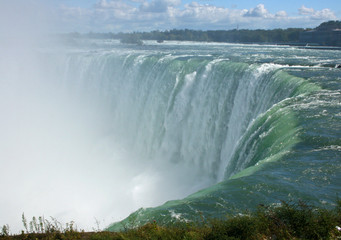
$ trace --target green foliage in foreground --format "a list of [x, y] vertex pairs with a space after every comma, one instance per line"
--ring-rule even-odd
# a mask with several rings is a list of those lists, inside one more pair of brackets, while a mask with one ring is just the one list
[[23, 230], [21, 235], [10, 235], [8, 225], [4, 225], [0, 234], [0, 240], [7, 240], [18, 239], [23, 240], [74, 240], [78, 239], [85, 240], [107, 240], [146, 239], [155, 240], [162, 239], [187, 240], [248, 239], [252, 240], [263, 239], [336, 239], [341, 238], [341, 232], [338, 227], [341, 226], [341, 201], [337, 201], [337, 205], [334, 210], [329, 210], [313, 207], [301, 201], [297, 203], [289, 202], [284, 202], [279, 206], [260, 206], [256, 212], [244, 214], [228, 218], [224, 220], [213, 219], [207, 222], [195, 223], [178, 223], [174, 225], [166, 226], [161, 226], [154, 222], [145, 225], [134, 229], [127, 229], [122, 232], [90, 232], [78, 231], [74, 226], [73, 221], [64, 227], [56, 220], [48, 221], [40, 217], [38, 219], [34, 218], [28, 224], [24, 215], [22, 216], [22, 220], [25, 230]]

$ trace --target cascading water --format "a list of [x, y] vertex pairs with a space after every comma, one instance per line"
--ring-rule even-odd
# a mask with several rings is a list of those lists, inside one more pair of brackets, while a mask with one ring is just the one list
[[[110, 121], [106, 134], [113, 138], [130, 151], [138, 155], [139, 161], [144, 161], [143, 165], [153, 165], [160, 169], [152, 171], [168, 171], [171, 167], [171, 172], [181, 178], [180, 169], [187, 179], [181, 180], [187, 183], [185, 194], [206, 187], [223, 179], [224, 171], [237, 142], [253, 119], [277, 102], [290, 95], [299, 85], [294, 85], [285, 92], [274, 94], [269, 88], [274, 88], [272, 80], [278, 66], [272, 64], [250, 65], [232, 62], [227, 59], [217, 59], [210, 57], [155, 55], [147, 55], [133, 54], [117, 56], [110, 53], [105, 56], [101, 55], [70, 57], [69, 62], [73, 63], [66, 73], [67, 84], [66, 89], [75, 89], [71, 94], [77, 96], [79, 91], [86, 94], [86, 99], [101, 99], [100, 104], [105, 105], [106, 110], [110, 115]], [[188, 175], [193, 175], [191, 181]], [[81, 70], [75, 66], [82, 66]]]
[[[338, 59], [338, 55], [322, 56], [311, 50], [311, 59], [301, 58], [305, 53], [297, 49], [283, 47], [211, 44], [184, 45], [171, 43], [160, 45], [149, 43], [144, 46], [123, 46], [111, 41], [94, 41], [80, 48], [73, 47], [65, 52], [39, 52], [39, 58], [44, 72], [38, 85], [44, 87], [23, 95], [33, 97], [38, 101], [28, 101], [27, 107], [35, 106], [37, 116], [30, 117], [28, 128], [34, 131], [42, 126], [27, 156], [35, 160], [31, 162], [42, 167], [40, 171], [47, 184], [62, 194], [70, 194], [72, 204], [64, 201], [68, 215], [58, 212], [61, 217], [77, 215], [81, 212], [100, 215], [107, 223], [119, 220], [140, 207], [154, 207], [172, 199], [184, 199], [170, 202], [155, 208], [141, 209], [122, 222], [113, 225], [108, 229], [117, 230], [128, 224], [139, 225], [155, 219], [162, 224], [178, 220], [190, 221], [203, 217], [220, 217], [224, 214], [254, 207], [260, 203], [273, 203], [293, 197], [300, 197], [316, 201], [332, 202], [332, 193], [339, 188], [337, 184], [340, 163], [337, 159], [340, 149], [340, 141], [337, 136], [340, 132], [339, 114], [336, 110], [340, 104], [338, 69], [321, 68], [317, 65], [328, 59]], [[313, 125], [325, 121], [323, 113], [325, 109], [334, 132], [323, 129], [330, 134], [321, 142]], [[306, 156], [317, 157], [320, 152], [322, 157], [330, 155], [328, 164], [306, 161]], [[46, 170], [52, 166], [61, 174], [61, 185], [57, 184], [58, 174], [47, 175]], [[328, 186], [331, 190], [315, 191], [314, 184]], [[315, 79], [317, 72], [328, 80], [320, 85], [320, 79]], [[42, 157], [30, 153], [42, 148]], [[96, 205], [96, 211], [90, 211], [88, 207]], [[328, 169], [331, 161], [335, 170]], [[327, 101], [331, 103], [327, 106], [322, 105]], [[318, 176], [313, 176], [316, 171], [320, 171]], [[311, 187], [302, 188], [305, 183]], [[13, 114], [22, 117], [23, 113]], [[332, 174], [324, 176], [330, 170]]]

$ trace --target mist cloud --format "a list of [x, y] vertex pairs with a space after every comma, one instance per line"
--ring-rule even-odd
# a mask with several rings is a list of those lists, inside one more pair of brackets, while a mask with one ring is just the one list
[[[47, 219], [51, 216], [62, 222], [76, 221], [79, 228], [90, 230], [95, 224], [95, 218], [101, 222], [101, 227], [105, 227], [110, 223], [120, 220], [139, 208], [159, 205], [170, 199], [182, 198], [199, 188], [197, 178], [190, 178], [188, 169], [153, 165], [131, 150], [127, 144], [123, 144], [125, 137], [111, 132], [114, 117], [110, 110], [110, 105], [102, 95], [92, 95], [96, 88], [86, 91], [78, 86], [69, 88], [68, 82], [91, 80], [91, 72], [83, 73], [87, 60], [84, 65], [73, 66], [66, 49], [61, 45], [49, 42], [50, 37], [41, 42], [49, 33], [60, 28], [55, 21], [47, 16], [50, 11], [47, 4], [36, 1], [13, 0], [0, 2], [1, 19], [0, 26], [1, 39], [0, 52], [0, 173], [0, 225], [9, 224], [13, 233], [18, 233], [23, 228], [20, 215], [24, 212], [29, 221], [34, 216], [43, 216]], [[81, 21], [85, 24], [102, 23], [103, 19], [110, 21], [122, 18], [126, 19], [127, 9], [133, 13], [135, 8], [117, 0], [117, 6], [111, 1], [102, 1], [91, 9], [62, 7], [63, 13], [61, 20], [72, 20], [69, 24]], [[176, 180], [171, 173], [184, 171]], [[171, 7], [177, 1], [169, 1]]]

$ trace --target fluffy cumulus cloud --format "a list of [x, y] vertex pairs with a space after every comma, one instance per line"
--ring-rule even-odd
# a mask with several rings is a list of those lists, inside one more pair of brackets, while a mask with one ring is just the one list
[[180, 0], [153, 0], [150, 2], [143, 2], [140, 6], [140, 10], [143, 12], [159, 12], [159, 13], [163, 12], [167, 12], [169, 8], [178, 6], [181, 2]]
[[204, 30], [209, 29], [232, 29], [237, 27], [250, 29], [259, 28], [267, 28], [308, 27], [316, 26], [325, 20], [331, 20], [336, 19], [334, 12], [329, 9], [317, 10], [304, 6], [298, 9], [298, 14], [294, 16], [290, 16], [283, 10], [276, 13], [271, 13], [264, 4], [259, 4], [253, 8], [248, 9], [226, 8], [194, 1], [187, 4], [182, 4], [181, 0], [98, 0], [91, 8], [73, 8], [64, 6], [60, 8], [61, 12], [62, 18], [68, 27], [74, 29], [66, 29], [66, 31], [111, 31], [115, 32], [122, 31], [148, 31], [157, 29], [162, 30], [174, 28], [181, 29], [187, 28]]
[[302, 7], [298, 10], [300, 15], [306, 16], [316, 20], [332, 20], [336, 19], [336, 17], [333, 11], [327, 8], [319, 11], [312, 8], [305, 7], [303, 4]]
[[119, 0], [113, 0], [109, 1], [105, 0], [100, 0], [95, 4], [95, 8], [100, 9], [114, 9], [125, 10], [129, 10], [131, 7], [123, 1]]
[[275, 17], [282, 18], [286, 18], [288, 16], [286, 12], [284, 11], [280, 11], [276, 13]]
[[203, 22], [207, 24], [214, 23], [216, 23], [227, 20], [231, 13], [228, 9], [224, 8], [217, 7], [212, 5], [205, 4], [205, 5], [197, 3], [198, 2], [193, 2], [185, 5], [183, 10], [178, 12], [178, 17], [180, 21], [185, 22], [196, 22], [202, 24]]
[[263, 4], [260, 4], [256, 6], [256, 7], [249, 10], [246, 10], [244, 14], [245, 17], [251, 17], [268, 18], [273, 17], [273, 15], [268, 12], [268, 11]]
[[305, 7], [303, 4], [302, 7], [298, 10], [300, 15], [310, 15], [314, 13], [314, 9], [312, 8]]
[[325, 20], [336, 19], [336, 17], [334, 13], [334, 12], [329, 9], [324, 9], [320, 11], [315, 11], [315, 12], [312, 17], [312, 18], [316, 19], [320, 20], [318, 19]]

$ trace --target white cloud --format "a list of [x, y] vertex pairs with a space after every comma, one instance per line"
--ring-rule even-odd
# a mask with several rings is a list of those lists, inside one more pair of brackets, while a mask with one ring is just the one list
[[185, 9], [179, 13], [179, 17], [180, 17], [184, 20], [189, 20], [193, 21], [200, 20], [204, 20], [207, 22], [218, 22], [228, 18], [230, 12], [228, 9], [224, 8], [217, 7], [212, 5], [205, 4], [205, 5], [197, 3], [198, 2], [193, 2], [185, 5]]
[[286, 12], [284, 11], [280, 11], [276, 13], [275, 17], [278, 18], [286, 18], [288, 16]]
[[312, 16], [313, 19], [322, 20], [327, 20], [336, 19], [336, 17], [334, 13], [334, 12], [329, 9], [324, 9], [320, 11], [315, 11], [313, 15]]
[[125, 10], [131, 8], [131, 6], [127, 5], [127, 4], [120, 0], [108, 0], [110, 1], [104, 0], [100, 0], [95, 4], [95, 8], [104, 9], [118, 9]]
[[302, 7], [298, 9], [300, 15], [309, 15], [314, 14], [314, 9], [312, 8], [308, 8], [303, 5], [302, 6]]
[[[205, 4], [194, 1], [185, 5], [181, 5], [181, 0], [98, 0], [96, 4], [91, 8], [61, 8], [62, 16], [65, 21], [68, 20], [72, 23], [63, 25], [75, 27], [71, 31], [78, 29], [83, 32], [90, 31], [148, 31], [157, 29], [162, 30], [174, 28], [181, 29], [185, 28], [206, 30], [209, 29], [232, 29], [237, 27], [250, 29], [261, 28], [269, 29], [274, 28], [301, 27], [313, 27], [318, 25], [324, 20], [336, 19], [335, 14], [330, 9], [316, 10], [303, 6], [298, 9], [298, 14], [290, 17], [288, 13], [282, 10], [275, 13], [271, 13], [264, 4], [259, 4], [255, 7], [250, 9], [242, 9], [221, 7], [211, 4]], [[78, 28], [82, 25], [82, 29]]]
[[143, 2], [140, 6], [140, 10], [143, 12], [167, 12], [168, 8], [178, 6], [180, 3], [181, 5], [181, 0], [153, 0], [150, 2], [146, 2], [148, 1]]
[[329, 20], [336, 19], [336, 17], [333, 11], [329, 9], [323, 9], [319, 11], [317, 11], [312, 8], [305, 7], [303, 4], [301, 8], [299, 8], [299, 14], [302, 15], [309, 16], [311, 19], [316, 20]]
[[272, 18], [273, 16], [273, 14], [270, 14], [266, 8], [265, 8], [264, 4], [260, 4], [256, 6], [256, 7], [249, 10], [244, 13], [244, 16], [247, 17], [251, 17], [268, 18]]

